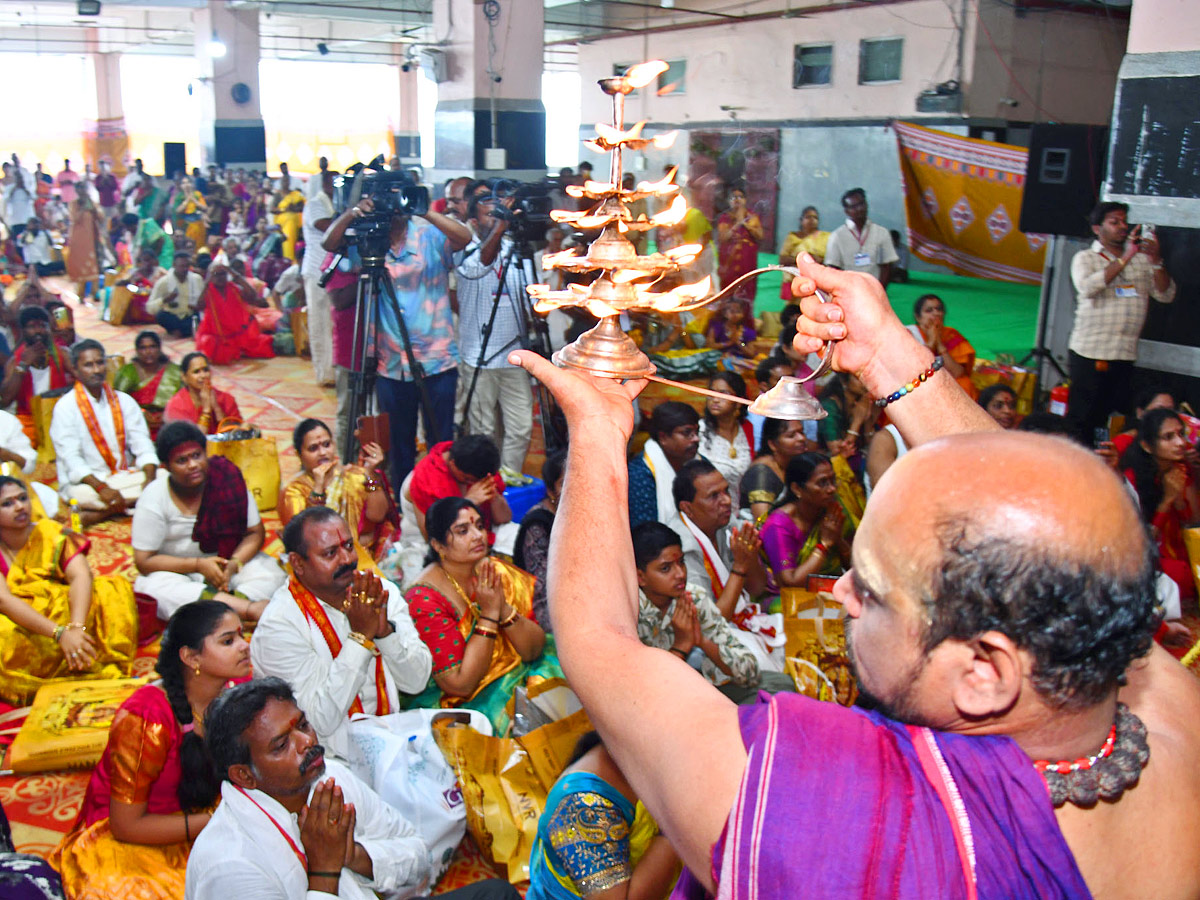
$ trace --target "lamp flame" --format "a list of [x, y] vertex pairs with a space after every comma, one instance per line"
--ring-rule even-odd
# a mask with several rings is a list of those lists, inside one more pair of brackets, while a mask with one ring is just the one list
[[654, 136], [652, 143], [656, 149], [667, 149], [673, 146], [678, 134], [677, 130], [671, 131]]
[[627, 70], [623, 77], [627, 84], [636, 89], [646, 85], [669, 68], [668, 64], [661, 60], [652, 60], [634, 66]]
[[668, 208], [650, 218], [650, 222], [655, 226], [671, 226], [676, 225], [683, 221], [687, 212], [687, 204], [683, 196], [676, 196]]

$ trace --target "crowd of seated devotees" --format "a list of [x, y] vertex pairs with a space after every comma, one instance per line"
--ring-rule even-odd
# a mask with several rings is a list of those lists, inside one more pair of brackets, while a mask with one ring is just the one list
[[[208, 453], [209, 436], [241, 416], [235, 398], [213, 383], [213, 363], [227, 361], [224, 328], [255, 338], [247, 282], [234, 268], [212, 265], [199, 284], [178, 255], [169, 290], [151, 292], [150, 312], [168, 310], [183, 291], [209, 297], [198, 335], [214, 338], [175, 363], [152, 328], [136, 335], [135, 356], [110, 378], [106, 349], [95, 340], [62, 341], [43, 306], [26, 305], [12, 323], [21, 335], [0, 386], [0, 448], [0, 539], [0, 701], [21, 705], [52, 680], [127, 676], [139, 640], [135, 595], [153, 601], [165, 626], [153, 682], [138, 689], [119, 709], [74, 827], [49, 857], [68, 898], [294, 896], [307, 889], [352, 897], [414, 889], [426, 875], [422, 846], [406, 810], [388, 807], [347, 765], [351, 717], [367, 721], [409, 708], [476, 710], [502, 735], [517, 688], [564, 675], [558, 660], [546, 587], [551, 539], [568, 468], [566, 451], [549, 454], [542, 470], [546, 495], [522, 516], [510, 559], [495, 552], [496, 528], [513, 520], [500, 475], [500, 449], [490, 436], [470, 435], [433, 445], [399, 485], [389, 482], [384, 449], [367, 441], [352, 463], [342, 463], [331, 426], [317, 419], [301, 420], [291, 437], [301, 470], [279, 493], [282, 553], [267, 555], [267, 528], [238, 465]], [[638, 594], [637, 639], [684, 661], [737, 704], [795, 688], [785, 671], [780, 592], [846, 571], [869, 495], [909, 447], [857, 377], [835, 372], [809, 387], [827, 415], [815, 424], [752, 416], [742, 402], [815, 365], [793, 350], [794, 320], [775, 341], [762, 337], [747, 302], [736, 298], [702, 324], [644, 321], [645, 334], [662, 338], [652, 350], [720, 394], [693, 405], [669, 399], [654, 406], [628, 456], [630, 536]], [[599, 738], [587, 735], [547, 799], [533, 851], [529, 897], [664, 896], [679, 875], [679, 859]], [[1182, 532], [1200, 518], [1195, 482], [1200, 462], [1170, 393], [1157, 390], [1139, 398], [1127, 431], [1094, 448], [1125, 479], [1158, 543], [1165, 606], [1176, 619], [1196, 605]], [[911, 332], [965, 388], [975, 362], [971, 343], [945, 324], [945, 304], [934, 294], [917, 300]], [[94, 576], [87, 562], [87, 526], [130, 517], [130, 556], [138, 577]], [[1043, 411], [1019, 418], [1014, 389], [998, 383], [971, 395], [1001, 427], [1066, 434], [1062, 420]], [[45, 436], [53, 444], [57, 490], [34, 480], [37, 397], [56, 400]], [[463, 897], [512, 897], [504, 882], [482, 882]], [[130, 276], [149, 278], [149, 255]]]

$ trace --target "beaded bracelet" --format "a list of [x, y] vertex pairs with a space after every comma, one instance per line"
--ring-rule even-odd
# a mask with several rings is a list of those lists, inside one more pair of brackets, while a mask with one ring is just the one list
[[945, 365], [941, 355], [935, 357], [931, 366], [912, 380], [904, 385], [895, 392], [874, 401], [874, 405], [879, 408], [883, 408], [912, 392], [922, 383], [926, 381]]

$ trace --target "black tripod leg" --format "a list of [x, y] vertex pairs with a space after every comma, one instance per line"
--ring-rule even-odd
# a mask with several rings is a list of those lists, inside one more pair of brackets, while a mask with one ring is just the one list
[[423, 420], [425, 428], [427, 446], [431, 447], [441, 439], [436, 427], [426, 378], [423, 367], [414, 354], [403, 312], [390, 279], [383, 270], [371, 273], [373, 282], [382, 288], [384, 294], [395, 309], [401, 337], [411, 376], [418, 389]]
[[483, 339], [462, 409], [462, 420], [459, 424], [460, 435], [469, 433], [469, 414], [480, 371], [484, 363], [497, 312], [500, 299], [503, 294], [508, 271], [517, 246], [514, 242], [503, 258], [497, 288], [492, 300], [492, 304], [488, 319], [482, 331]]

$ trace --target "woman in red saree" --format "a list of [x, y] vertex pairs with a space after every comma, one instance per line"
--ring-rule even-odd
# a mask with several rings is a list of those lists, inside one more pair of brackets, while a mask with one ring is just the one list
[[[757, 267], [758, 242], [762, 239], [764, 231], [759, 218], [748, 210], [745, 191], [737, 186], [730, 191], [730, 208], [718, 218], [717, 227], [718, 257], [718, 273], [721, 287], [725, 287], [741, 276]], [[732, 296], [754, 303], [757, 279], [753, 278], [739, 286]]]
[[1174, 410], [1158, 408], [1146, 413], [1139, 424], [1138, 436], [1121, 457], [1120, 468], [1137, 493], [1143, 520], [1149, 523], [1158, 542], [1161, 571], [1178, 584], [1181, 599], [1194, 601], [1197, 593], [1183, 532], [1200, 523], [1200, 501], [1196, 486], [1196, 469], [1187, 462], [1188, 443], [1182, 419]]
[[202, 352], [191, 352], [184, 357], [181, 365], [183, 384], [166, 405], [165, 421], [186, 420], [198, 425], [206, 434], [216, 434], [221, 421], [228, 419], [241, 420], [240, 410], [234, 397], [230, 394], [212, 387], [210, 361]]
[[915, 324], [908, 326], [910, 332], [936, 355], [942, 356], [946, 370], [973, 399], [978, 399], [979, 391], [971, 379], [975, 358], [975, 349], [960, 333], [944, 324], [946, 312], [945, 304], [938, 295], [930, 293], [917, 298], [914, 305]]
[[170, 361], [163, 351], [159, 334], [151, 330], [144, 330], [137, 335], [135, 342], [136, 357], [117, 371], [113, 384], [115, 390], [129, 394], [142, 407], [153, 440], [164, 421], [164, 411], [168, 403], [183, 384], [182, 372], [179, 366]]
[[190, 844], [206, 826], [219, 798], [219, 784], [203, 742], [203, 720], [210, 703], [228, 686], [251, 675], [249, 651], [237, 613], [219, 600], [198, 600], [179, 609], [168, 623], [156, 668], [162, 680], [141, 687], [125, 701], [115, 715], [104, 754], [92, 774], [76, 824], [50, 856], [50, 863], [61, 873], [66, 896], [110, 900], [138, 897], [147, 900], [177, 900], [182, 897]]
[[138, 250], [136, 267], [124, 273], [114, 286], [125, 286], [131, 294], [130, 301], [121, 324], [155, 324], [155, 318], [145, 308], [154, 284], [167, 273], [158, 263], [158, 255], [152, 248], [146, 247]]
[[196, 349], [217, 365], [226, 365], [244, 356], [263, 359], [274, 357], [271, 336], [262, 334], [249, 306], [262, 306], [265, 302], [256, 297], [252, 288], [242, 276], [222, 264], [210, 268], [200, 303], [203, 312], [196, 334]]

